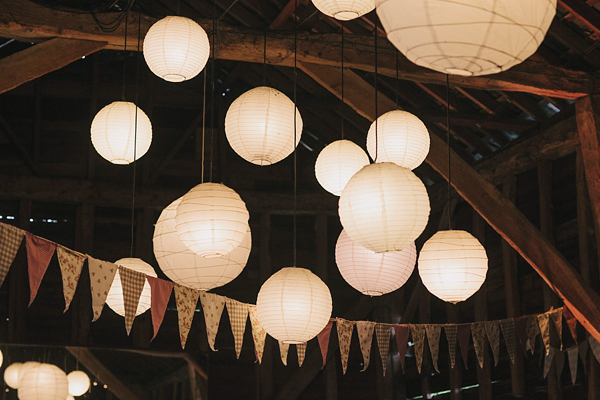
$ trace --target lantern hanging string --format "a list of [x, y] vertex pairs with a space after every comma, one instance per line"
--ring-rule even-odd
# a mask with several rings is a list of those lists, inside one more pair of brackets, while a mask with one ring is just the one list
[[[105, 10], [95, 9], [90, 12], [93, 19], [101, 30], [106, 33], [113, 32], [118, 28], [125, 17], [134, 4], [135, 0], [131, 0], [127, 5], [124, 10], [118, 13], [116, 17], [112, 20], [108, 22], [104, 22], [99, 20], [97, 16], [98, 12], [104, 11]], [[109, 6], [108, 9], [109, 10], [118, 2], [115, 2]]]
[[202, 121], [201, 144], [202, 149], [201, 158], [201, 183], [204, 183], [205, 175], [205, 140], [206, 118], [206, 94], [207, 74], [207, 70], [205, 67], [203, 75], [203, 88], [202, 111]]
[[131, 234], [130, 253], [130, 257], [133, 258], [134, 242], [135, 205], [136, 188], [137, 144], [138, 122], [138, 107], [137, 105], [139, 94], [140, 57], [141, 29], [141, 15], [138, 14], [138, 21], [137, 54], [136, 67], [135, 88], [134, 103], [135, 107], [134, 122], [134, 137], [133, 156], [132, 191], [131, 221]]
[[399, 96], [398, 86], [399, 76], [399, 52], [397, 49], [395, 53], [396, 65], [395, 88], [395, 97], [396, 109], [398, 110], [400, 109], [399, 104], [398, 96]]
[[294, 0], [294, 56], [293, 79], [293, 99], [294, 145], [295, 147], [293, 157], [294, 170], [293, 195], [293, 266], [297, 266], [297, 153], [298, 149], [297, 142], [297, 104], [296, 106], [297, 98], [297, 32], [298, 28], [297, 9], [297, 0]]
[[451, 159], [450, 136], [450, 97], [449, 80], [449, 76], [447, 73], [446, 78], [446, 112], [447, 146], [448, 169], [447, 190], [448, 202], [447, 206], [448, 208], [447, 212], [448, 216], [448, 229], [452, 231], [451, 218], [452, 214], [451, 209]]
[[263, 5], [264, 8], [263, 12], [263, 16], [265, 20], [265, 26], [263, 42], [263, 86], [266, 86], [267, 59], [267, 32], [269, 27], [269, 23], [267, 13], [267, 0], [264, 0]]
[[341, 106], [341, 135], [342, 141], [345, 137], [344, 126], [344, 37], [344, 20], [341, 23]]
[[128, 25], [128, 17], [129, 13], [128, 10], [125, 14], [125, 23], [124, 44], [123, 68], [122, 79], [122, 101], [125, 101], [125, 96], [126, 78], [127, 56], [126, 51], [127, 53], [127, 47]]
[[[213, 180], [213, 168], [214, 140], [215, 118], [215, 80], [216, 58], [216, 41], [218, 22], [216, 18], [216, 0], [213, 0], [213, 24], [212, 35], [213, 39], [212, 44], [213, 58], [212, 56], [211, 83], [211, 129], [210, 159], [209, 174], [209, 181], [212, 182]], [[230, 9], [227, 9], [221, 17], [222, 18], [226, 13]], [[234, 2], [230, 7], [233, 6]]]
[[374, 51], [375, 59], [375, 79], [374, 83], [375, 91], [375, 151], [375, 157], [373, 161], [375, 163], [378, 157], [378, 38], [377, 23], [375, 23], [374, 34], [375, 32], [375, 47]]

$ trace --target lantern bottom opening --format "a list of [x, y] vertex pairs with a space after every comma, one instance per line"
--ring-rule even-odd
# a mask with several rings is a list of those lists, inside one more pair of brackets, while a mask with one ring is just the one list
[[163, 76], [163, 79], [170, 82], [181, 82], [186, 80], [186, 77], [180, 74], [167, 74]]
[[249, 161], [253, 164], [261, 166], [269, 166], [273, 164], [273, 163], [271, 160], [262, 158], [258, 157], [260, 158], [255, 158]]
[[359, 17], [358, 13], [354, 11], [341, 11], [339, 12], [334, 14], [334, 18], [338, 20], [346, 21], [348, 20], [352, 20]]
[[300, 341], [286, 340], [282, 340], [281, 343], [286, 344], [292, 344], [296, 345], [305, 343], [307, 342]]

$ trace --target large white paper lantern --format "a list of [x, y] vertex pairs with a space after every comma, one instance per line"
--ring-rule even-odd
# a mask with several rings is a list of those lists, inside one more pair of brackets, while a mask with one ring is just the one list
[[85, 372], [76, 370], [71, 372], [67, 375], [68, 385], [68, 389], [69, 395], [74, 396], [80, 396], [84, 394], [89, 390], [90, 386], [90, 380], [88, 376]]
[[364, 150], [350, 140], [338, 140], [326, 146], [318, 155], [315, 165], [315, 173], [317, 180], [324, 189], [337, 196], [341, 194], [346, 184], [353, 175], [369, 163], [368, 157]]
[[281, 342], [293, 344], [304, 343], [319, 334], [329, 321], [332, 310], [332, 299], [329, 289], [321, 279], [307, 269], [295, 267], [286, 267], [273, 274], [262, 286], [258, 294], [256, 305], [258, 319], [268, 334]]
[[18, 382], [18, 386], [19, 388], [24, 375], [31, 369], [40, 365], [40, 363], [36, 361], [27, 361], [21, 365], [19, 369]]
[[335, 251], [336, 263], [341, 274], [345, 281], [357, 290], [366, 295], [373, 296], [379, 296], [396, 290], [405, 284], [413, 272], [417, 257], [416, 248], [414, 241], [401, 251], [394, 252], [376, 253], [357, 244], [342, 230], [337, 242]]
[[375, 8], [375, 4], [374, 0], [312, 0], [312, 1], [316, 8], [324, 14], [342, 21], [351, 20], [359, 17], [370, 12]]
[[251, 249], [252, 242], [250, 228], [248, 228], [246, 235], [240, 244], [229, 253], [221, 257], [207, 258], [197, 255], [186, 247], [179, 238], [176, 226], [175, 218], [176, 210], [182, 198], [176, 200], [164, 209], [155, 225], [153, 240], [154, 254], [161, 269], [173, 282], [200, 290], [209, 290], [227, 284], [238, 276], [246, 265]]
[[375, 0], [377, 13], [390, 40], [398, 50], [414, 63], [443, 73], [467, 76], [494, 74], [508, 69], [522, 62], [534, 53], [542, 42], [556, 12], [556, 0], [462, 0], [458, 1], [438, 0], [417, 1], [411, 0]]
[[396, 164], [387, 162], [367, 165], [354, 175], [343, 190], [339, 203], [339, 212], [341, 223], [349, 237], [358, 244], [377, 253], [392, 251], [401, 251], [416, 239], [423, 232], [428, 220], [430, 209], [429, 198], [425, 186], [413, 172]]
[[10, 365], [5, 369], [3, 377], [6, 384], [13, 389], [17, 389], [19, 385], [19, 373], [22, 363], [16, 362]]
[[54, 365], [43, 363], [27, 370], [21, 378], [18, 390], [18, 396], [19, 400], [65, 400], [68, 395], [68, 382], [66, 374], [61, 369]]
[[423, 122], [416, 116], [408, 112], [400, 110], [392, 110], [380, 116], [370, 127], [367, 137], [367, 149], [371, 158], [379, 162], [392, 162], [404, 167], [412, 170], [419, 166], [425, 159], [429, 151], [430, 143], [429, 133]]
[[[94, 118], [91, 125], [91, 140], [94, 147], [101, 156], [112, 163], [123, 165], [131, 163], [146, 154], [152, 142], [152, 127], [148, 116], [138, 107], [134, 103], [121, 101], [116, 101], [106, 106], [99, 111]], [[137, 126], [136, 123], [136, 107], [137, 109]]]
[[[263, 166], [274, 164], [284, 159], [293, 152], [300, 140], [303, 126], [302, 119], [298, 110], [293, 102], [283, 93], [273, 88], [260, 86], [246, 92], [233, 101], [227, 112], [225, 120], [225, 131], [227, 139], [233, 150], [240, 156], [251, 163]], [[294, 131], [294, 111], [296, 115], [296, 131]]]
[[208, 37], [204, 29], [194, 21], [188, 18], [177, 16], [167, 16], [151, 26], [144, 39], [143, 46], [143, 54], [148, 66], [153, 73], [167, 81], [174, 82], [179, 82], [191, 79], [200, 73], [205, 66], [210, 54], [210, 45]]
[[[121, 281], [119, 271], [117, 270], [106, 299], [106, 304], [116, 313], [122, 316], [125, 316], [125, 308], [124, 303], [122, 282]], [[115, 264], [153, 277], [158, 277], [152, 266], [138, 258], [123, 258], [114, 262]], [[151, 305], [151, 289], [149, 283], [146, 278], [139, 301], [135, 316], [140, 315], [149, 309]]]
[[66, 399], [67, 400], [75, 400], [75, 398], [71, 395], [69, 394]]
[[238, 246], [247, 234], [248, 228], [249, 213], [244, 202], [235, 191], [222, 184], [212, 183], [203, 183], [196, 186], [183, 196], [181, 201], [177, 207], [175, 217], [176, 227], [180, 240], [193, 252], [201, 256], [209, 258], [218, 257], [228, 254]]
[[460, 230], [450, 230], [446, 231], [440, 231], [433, 235], [424, 245], [421, 250], [418, 261], [419, 274], [424, 285], [432, 294], [445, 301], [454, 303], [466, 300], [478, 290], [485, 280], [488, 268], [488, 259], [485, 249], [476, 238], [467, 232]]

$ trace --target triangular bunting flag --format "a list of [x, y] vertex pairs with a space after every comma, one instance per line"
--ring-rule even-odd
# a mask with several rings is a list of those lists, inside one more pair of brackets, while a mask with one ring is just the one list
[[368, 368], [370, 361], [370, 356], [372, 344], [372, 340], [374, 331], [375, 323], [368, 321], [356, 321], [356, 328], [359, 340], [361, 350], [363, 358], [363, 368], [361, 372], [366, 370]]
[[92, 300], [93, 318], [92, 322], [97, 320], [101, 314], [109, 291], [117, 271], [117, 266], [114, 264], [109, 262], [96, 259], [88, 255], [88, 268], [90, 277], [90, 281]]
[[551, 348], [550, 353], [545, 356], [543, 372], [543, 376], [545, 380], [548, 374], [553, 360], [556, 352], [554, 348]]
[[459, 345], [460, 345], [461, 353], [465, 367], [465, 369], [468, 369], [468, 358], [469, 338], [471, 335], [471, 328], [469, 324], [458, 324], [457, 327], [457, 334]]
[[557, 351], [553, 348], [551, 348], [551, 353], [554, 349], [554, 362], [555, 362], [557, 366], [558, 376], [562, 376], [563, 367], [564, 367], [565, 356], [563, 351]]
[[409, 325], [405, 324], [398, 324], [394, 325], [394, 329], [396, 338], [399, 355], [400, 363], [404, 372], [405, 362], [405, 357], [407, 348], [409, 332]]
[[265, 330], [258, 319], [257, 313], [255, 305], [249, 305], [249, 316], [251, 323], [253, 340], [254, 344], [255, 354], [257, 360], [259, 364], [261, 364], [265, 346], [266, 334]]
[[576, 343], [577, 341], [577, 321], [570, 309], [565, 303], [563, 310], [564, 317], [567, 323], [567, 325], [572, 336]]
[[578, 346], [579, 350], [578, 352], [585, 370], [586, 368], [588, 347], [592, 347], [590, 346], [589, 345], [589, 340], [586, 340], [581, 342]]
[[182, 349], [184, 349], [193, 320], [196, 307], [199, 295], [199, 291], [194, 289], [177, 284], [175, 284], [174, 287], [175, 297], [178, 316], [180, 339]]
[[495, 366], [498, 366], [500, 347], [500, 327], [498, 321], [490, 321], [485, 323], [485, 329], [487, 334], [488, 340], [490, 344], [494, 358]]
[[32, 234], [26, 231], [26, 244], [28, 264], [28, 269], [30, 292], [30, 296], [29, 307], [32, 303], [36, 296], [42, 280], [56, 248], [55, 244]]
[[26, 231], [24, 231], [9, 224], [0, 223], [0, 285], [2, 284], [18, 251]]
[[485, 343], [485, 338], [486, 334], [485, 330], [485, 326], [483, 322], [477, 322], [471, 324], [471, 328], [474, 346], [475, 351], [478, 361], [480, 368], [483, 368], [484, 361]]
[[559, 308], [550, 313], [551, 318], [559, 335], [560, 346], [561, 350], [563, 346], [562, 337], [562, 326], [563, 308]]
[[280, 352], [280, 357], [284, 365], [287, 366], [287, 359], [290, 345], [288, 343], [284, 343], [278, 340]]
[[445, 324], [444, 327], [445, 332], [448, 343], [449, 350], [450, 364], [451, 368], [455, 368], [456, 354], [457, 332], [457, 325], [453, 324]]
[[512, 364], [514, 364], [516, 357], [516, 347], [515, 326], [514, 319], [510, 318], [511, 319], [505, 319], [500, 321], [500, 325], [504, 339]]
[[333, 324], [333, 321], [329, 321], [323, 330], [317, 336], [322, 356], [323, 361], [322, 368], [326, 365], [328, 350], [331, 332]]
[[248, 304], [239, 302], [239, 301], [228, 298], [226, 298], [226, 304], [232, 331], [234, 337], [236, 356], [239, 359], [241, 351], [248, 313]]
[[306, 352], [307, 344], [305, 341], [304, 343], [300, 343], [296, 345], [297, 353], [298, 360], [299, 366], [303, 366], [302, 365], [304, 361]]
[[578, 346], [575, 346], [567, 350], [567, 354], [572, 381], [572, 384], [575, 385], [577, 373], [578, 355]]
[[546, 351], [546, 355], [550, 352], [550, 317], [549, 313], [545, 313], [537, 316], [537, 320], [543, 343]]
[[83, 265], [85, 261], [85, 257], [69, 250], [61, 246], [57, 246], [57, 257], [60, 267], [63, 286], [63, 293], [65, 301], [65, 307], [64, 312], [66, 312], [70, 305], [77, 287], [78, 282], [80, 277]]
[[210, 348], [215, 352], [215, 342], [218, 329], [223, 309], [225, 305], [225, 298], [219, 295], [202, 291], [200, 294], [200, 300], [201, 300], [207, 333], [207, 337]]
[[537, 318], [534, 316], [530, 316], [528, 317], [527, 318], [527, 335], [529, 347], [530, 352], [533, 354], [535, 349], [536, 338], [539, 333], [539, 329], [537, 321]]
[[600, 363], [600, 344], [594, 337], [590, 336], [589, 339], [589, 346], [591, 349], [597, 361]]
[[433, 363], [434, 369], [439, 373], [438, 363], [439, 355], [439, 344], [441, 333], [442, 326], [437, 324], [426, 324], [425, 327], [428, 341]]
[[143, 290], [146, 280], [146, 275], [137, 271], [119, 266], [118, 272], [122, 287], [125, 315], [125, 324], [127, 333], [129, 336], [136, 314], [141, 294]]
[[522, 349], [525, 354], [528, 347], [527, 326], [528, 328], [528, 318], [524, 316], [514, 319], [515, 327]]
[[146, 277], [151, 289], [151, 310], [153, 329], [152, 341], [155, 338], [163, 321], [166, 310], [174, 284], [171, 282], [150, 276]]
[[343, 374], [345, 374], [347, 370], [349, 351], [354, 323], [354, 322], [345, 320], [337, 317], [336, 322], [340, 352]]
[[414, 351], [418, 372], [421, 373], [421, 369], [422, 365], [424, 348], [425, 334], [425, 326], [422, 324], [411, 324], [410, 326], [412, 339], [414, 344]]
[[386, 373], [387, 361], [387, 356], [389, 351], [391, 334], [392, 327], [388, 325], [376, 324], [375, 329], [376, 333], [376, 337], [383, 368], [383, 377]]

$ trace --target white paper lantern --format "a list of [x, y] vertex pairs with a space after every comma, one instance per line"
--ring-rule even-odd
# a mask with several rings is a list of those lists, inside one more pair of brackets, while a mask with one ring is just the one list
[[189, 250], [180, 240], [177, 232], [175, 219], [176, 209], [181, 201], [181, 197], [173, 202], [163, 210], [156, 224], [153, 239], [154, 254], [161, 269], [171, 280], [179, 284], [201, 290], [209, 290], [227, 284], [238, 276], [246, 265], [251, 249], [251, 233], [249, 227], [243, 241], [233, 250], [224, 256], [212, 258], [206, 258], [198, 255]]
[[369, 160], [367, 155], [364, 150], [354, 143], [348, 140], [338, 140], [328, 145], [322, 150], [317, 158], [315, 165], [315, 174], [318, 181], [323, 188], [334, 195], [339, 196], [350, 178], [363, 167], [369, 164]]
[[419, 1], [409, 0], [376, 0], [377, 13], [387, 33], [388, 39], [411, 61], [418, 65], [444, 73], [468, 76], [492, 74], [506, 70], [522, 62], [534, 53], [542, 42], [556, 12], [556, 0], [462, 0], [458, 1], [436, 0]]
[[69, 394], [66, 399], [67, 400], [75, 400], [75, 398], [71, 395]]
[[26, 371], [20, 380], [20, 384], [18, 390], [18, 396], [19, 400], [65, 400], [68, 395], [68, 383], [66, 374], [61, 369], [54, 365], [45, 363], [34, 367]]
[[69, 395], [74, 396], [80, 396], [84, 394], [89, 390], [90, 386], [90, 380], [88, 376], [85, 372], [81, 371], [72, 371], [67, 375], [68, 383], [68, 389]]
[[341, 274], [345, 281], [357, 290], [366, 295], [373, 296], [379, 296], [396, 290], [405, 284], [413, 272], [417, 257], [416, 248], [414, 241], [401, 251], [396, 252], [376, 253], [357, 244], [342, 230], [337, 242], [335, 251], [336, 263]]
[[40, 363], [36, 361], [27, 361], [20, 366], [19, 371], [18, 379], [19, 379], [18, 383], [17, 388], [21, 386], [20, 385], [24, 375], [29, 371], [29, 369], [36, 367], [40, 365]]
[[307, 269], [294, 267], [287, 267], [281, 269], [266, 280], [259, 291], [256, 304], [258, 319], [268, 334], [276, 339], [285, 343], [296, 344], [305, 342], [317, 336], [327, 324], [330, 318], [332, 310], [332, 299], [329, 289], [321, 279]]
[[[121, 316], [125, 316], [125, 310], [122, 285], [118, 269], [113, 281], [106, 299], [106, 303], [113, 311]], [[116, 261], [115, 264], [153, 277], [158, 277], [152, 266], [138, 258], [123, 258]], [[151, 305], [151, 288], [146, 278], [139, 301], [135, 316], [140, 315], [149, 309]]]
[[[94, 118], [91, 125], [91, 140], [94, 147], [101, 156], [112, 163], [123, 165], [128, 164], [142, 157], [148, 150], [152, 141], [152, 127], [148, 116], [138, 107], [134, 103], [121, 101], [116, 101], [106, 106], [99, 111]], [[136, 124], [136, 107], [137, 109], [137, 127]], [[136, 151], [134, 159], [134, 143]]]
[[[392, 162], [404, 167], [412, 170], [419, 166], [425, 159], [429, 151], [430, 143], [429, 133], [425, 125], [419, 118], [412, 114], [401, 110], [394, 110], [381, 115], [370, 127], [367, 138], [367, 149], [371, 158], [379, 162]], [[377, 126], [377, 134], [375, 131]]]
[[222, 184], [212, 183], [204, 183], [196, 186], [183, 196], [176, 210], [175, 219], [179, 238], [192, 252], [207, 258], [220, 257], [230, 253], [242, 242], [248, 230], [249, 213], [244, 202], [235, 191]]
[[375, 8], [375, 4], [374, 0], [312, 0], [312, 1], [316, 8], [324, 14], [342, 21], [352, 20], [370, 12]]
[[143, 54], [148, 66], [153, 73], [167, 81], [174, 82], [179, 82], [191, 79], [200, 73], [205, 66], [210, 54], [210, 45], [208, 37], [204, 29], [194, 21], [188, 18], [177, 16], [168, 16], [156, 22], [148, 31], [143, 41]]
[[[299, 112], [292, 101], [283, 93], [270, 87], [260, 86], [246, 92], [233, 101], [227, 112], [225, 120], [225, 130], [226, 136], [233, 150], [240, 156], [251, 163], [263, 166], [274, 164], [284, 159], [293, 152], [300, 140], [303, 126], [302, 119]], [[294, 133], [294, 111], [296, 115], [296, 130]]]
[[439, 231], [426, 242], [421, 250], [418, 261], [419, 274], [424, 285], [432, 294], [445, 301], [454, 303], [466, 300], [478, 290], [485, 280], [488, 268], [488, 260], [485, 249], [476, 238], [467, 232], [460, 230], [450, 230], [448, 231]]
[[7, 385], [8, 386], [14, 389], [17, 389], [19, 385], [19, 373], [22, 363], [16, 362], [7, 367], [4, 372], [4, 380]]
[[406, 168], [388, 162], [367, 165], [352, 177], [342, 192], [339, 203], [339, 213], [341, 222], [346, 232], [354, 242], [377, 253], [392, 251], [401, 251], [416, 239], [423, 232], [428, 220], [430, 209], [429, 198], [425, 186], [413, 172]]

